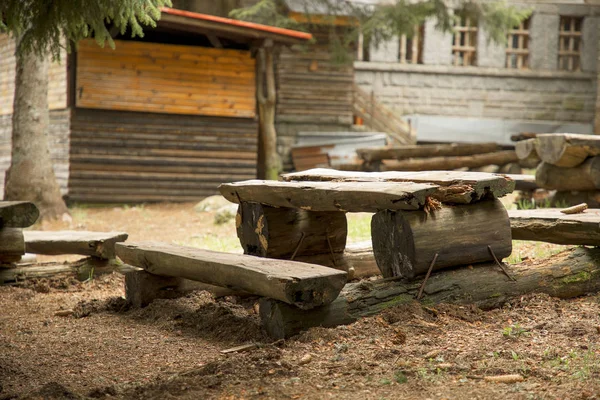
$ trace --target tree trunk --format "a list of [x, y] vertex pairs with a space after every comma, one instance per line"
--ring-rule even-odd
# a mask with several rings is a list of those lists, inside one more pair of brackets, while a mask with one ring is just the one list
[[15, 91], [12, 124], [12, 150], [11, 167], [6, 171], [5, 188], [5, 200], [26, 200], [32, 202], [39, 208], [41, 219], [56, 219], [69, 212], [61, 196], [59, 187], [54, 172], [47, 138], [49, 122], [49, 116], [47, 96], [48, 88], [48, 61], [46, 57], [40, 57], [32, 53], [25, 54], [21, 50], [19, 41], [17, 47], [17, 62], [15, 82]]
[[494, 259], [488, 248], [490, 245], [498, 259], [510, 256], [512, 249], [510, 224], [507, 212], [500, 200], [492, 199], [468, 205], [445, 206], [428, 214], [424, 211], [395, 212], [388, 210], [380, 211], [373, 216], [371, 227], [373, 248], [376, 261], [384, 277], [393, 277], [400, 276], [411, 278], [426, 273], [436, 253], [439, 255], [433, 267], [433, 271], [455, 266], [488, 261]]
[[281, 169], [281, 161], [277, 152], [277, 136], [275, 126], [276, 88], [274, 66], [274, 48], [272, 43], [267, 43], [264, 47], [260, 48], [257, 53], [258, 61], [257, 82], [257, 86], [256, 90], [259, 113], [259, 143], [262, 147], [259, 151], [260, 156], [258, 161], [263, 161], [265, 164], [258, 167], [258, 171], [264, 175], [264, 179], [271, 180], [277, 180]]
[[[489, 309], [501, 306], [511, 299], [530, 293], [544, 293], [561, 298], [570, 298], [600, 291], [600, 249], [576, 248], [546, 259], [543, 265], [522, 264], [504, 267], [516, 281], [509, 280], [495, 263], [477, 265], [472, 268], [462, 268], [431, 275], [426, 284], [423, 301], [430, 303], [443, 303], [474, 304], [483, 309]], [[374, 282], [362, 282], [346, 285], [336, 300], [331, 304], [308, 311], [299, 310], [286, 304], [268, 299], [260, 299], [260, 315], [263, 327], [273, 339], [287, 338], [311, 327], [319, 326], [328, 327], [351, 323], [362, 317], [376, 314], [385, 309], [414, 301], [422, 282], [409, 283], [400, 281], [381, 280]]]
[[600, 214], [598, 210], [590, 209], [582, 213], [568, 215], [560, 212], [560, 209], [544, 209], [522, 210], [508, 210], [513, 240], [526, 240], [541, 241], [551, 243], [567, 245], [581, 245], [600, 246]]
[[356, 151], [359, 157], [368, 162], [394, 159], [398, 160], [410, 158], [430, 157], [463, 156], [494, 152], [500, 150], [500, 146], [495, 143], [451, 143], [453, 144], [430, 145], [412, 145], [395, 148], [373, 148], [359, 149]]
[[501, 165], [519, 161], [515, 151], [510, 150], [467, 156], [445, 157], [419, 158], [401, 160], [384, 160], [381, 166], [382, 171], [422, 171], [445, 170], [451, 170], [461, 168], [474, 168], [492, 164]]
[[600, 156], [589, 158], [583, 163], [575, 167], [569, 168], [555, 166], [545, 162], [541, 163], [536, 172], [536, 182], [540, 187], [548, 189], [554, 189], [562, 191], [587, 191], [600, 189]]

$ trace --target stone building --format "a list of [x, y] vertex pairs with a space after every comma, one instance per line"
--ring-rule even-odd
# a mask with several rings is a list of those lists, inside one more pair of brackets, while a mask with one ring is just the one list
[[[462, 17], [453, 34], [435, 30], [436, 20], [428, 20], [413, 38], [399, 38], [376, 47], [371, 46], [362, 53], [363, 60], [355, 61], [355, 82], [364, 89], [374, 93], [376, 98], [410, 121], [416, 129], [418, 141], [496, 141], [507, 144], [510, 134], [521, 132], [564, 132], [593, 133], [596, 116], [598, 45], [600, 5], [579, 1], [560, 3], [533, 1], [516, 4], [532, 10], [531, 17], [511, 32], [506, 45], [491, 43], [486, 32], [477, 22]], [[600, 123], [596, 122], [596, 133], [600, 133]]]

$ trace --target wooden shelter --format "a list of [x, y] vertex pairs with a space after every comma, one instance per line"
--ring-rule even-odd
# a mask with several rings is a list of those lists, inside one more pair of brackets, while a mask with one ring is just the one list
[[[255, 51], [266, 45], [291, 45], [308, 41], [312, 36], [306, 33], [169, 8], [165, 8], [157, 27], [146, 31], [143, 38], [131, 39], [129, 33], [115, 37], [116, 49], [101, 48], [91, 41], [81, 41], [76, 52], [64, 56], [61, 64], [54, 64], [49, 75], [51, 119], [49, 136], [55, 168], [63, 191], [71, 201], [102, 202], [192, 201], [215, 193], [219, 183], [254, 178], [256, 174], [258, 138], [258, 114], [256, 108], [256, 80]], [[10, 163], [11, 114], [14, 89], [14, 40], [0, 35], [1, 60], [0, 65], [0, 183], [3, 188], [3, 176]]]

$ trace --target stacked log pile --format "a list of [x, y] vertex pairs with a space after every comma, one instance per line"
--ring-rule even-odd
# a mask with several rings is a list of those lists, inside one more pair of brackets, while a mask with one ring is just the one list
[[39, 211], [33, 203], [27, 202], [8, 201], [6, 202], [0, 202], [0, 264], [5, 265], [9, 265], [20, 260], [25, 253], [25, 243], [23, 229], [34, 224], [39, 216]]
[[537, 164], [536, 183], [538, 187], [557, 191], [553, 199], [554, 204], [565, 205], [571, 205], [585, 202], [591, 207], [600, 207], [600, 137], [591, 135], [573, 134], [539, 134], [534, 137], [516, 143], [516, 152], [521, 161], [526, 163]]
[[450, 144], [424, 145], [414, 145], [392, 148], [385, 147], [379, 148], [367, 148], [357, 150], [357, 154], [363, 161], [362, 168], [366, 171], [416, 171], [464, 169], [477, 170], [481, 169], [486, 172], [520, 174], [521, 169], [518, 163], [518, 158], [514, 150], [503, 150], [497, 143], [454, 143]]

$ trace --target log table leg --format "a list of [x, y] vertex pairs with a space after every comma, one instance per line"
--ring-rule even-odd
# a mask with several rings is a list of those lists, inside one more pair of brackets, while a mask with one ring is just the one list
[[236, 220], [237, 234], [245, 254], [270, 258], [291, 260], [316, 264], [343, 270], [347, 268], [343, 256], [346, 245], [347, 229], [346, 217], [344, 212], [317, 212], [299, 209], [270, 207], [262, 204], [251, 202], [243, 202], [238, 208]]
[[512, 243], [510, 223], [507, 211], [499, 200], [491, 199], [467, 205], [445, 206], [429, 213], [422, 211], [380, 211], [373, 216], [371, 228], [374, 256], [384, 277], [402, 276], [410, 279], [426, 273], [436, 253], [439, 255], [433, 268], [434, 271], [449, 267], [494, 260], [487, 246], [489, 245], [499, 259], [509, 256], [512, 250]]

